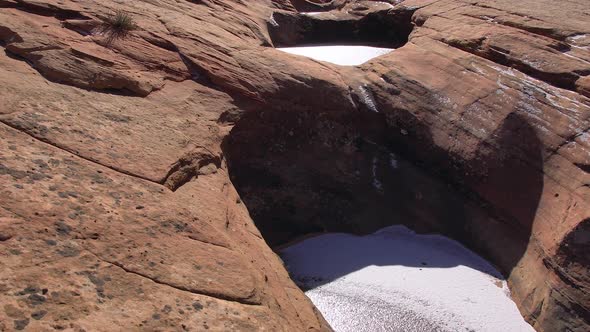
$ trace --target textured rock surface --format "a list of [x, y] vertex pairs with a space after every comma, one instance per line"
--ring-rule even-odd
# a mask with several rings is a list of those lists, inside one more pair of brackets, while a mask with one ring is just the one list
[[[391, 5], [368, 1], [326, 1], [318, 10], [333, 12], [302, 19], [294, 11], [315, 1], [262, 0], [258, 1], [106, 1], [0, 0], [0, 119], [0, 330], [28, 329], [33, 330], [325, 330], [329, 328], [300, 290], [291, 282], [279, 259], [264, 242], [279, 244], [309, 232], [341, 230], [365, 233], [392, 223], [405, 223], [417, 230], [442, 232], [457, 238], [490, 259], [508, 276], [514, 298], [525, 318], [539, 331], [588, 331], [590, 306], [588, 258], [590, 207], [590, 29], [586, 1], [424, 0], [390, 1]], [[272, 48], [276, 41], [300, 40], [312, 28], [336, 21], [369, 30], [391, 26], [394, 45], [409, 41], [398, 50], [357, 68], [346, 68], [282, 53]], [[124, 10], [135, 19], [138, 29], [109, 45], [94, 27], [115, 10]], [[358, 35], [340, 36], [339, 40], [358, 40]]]

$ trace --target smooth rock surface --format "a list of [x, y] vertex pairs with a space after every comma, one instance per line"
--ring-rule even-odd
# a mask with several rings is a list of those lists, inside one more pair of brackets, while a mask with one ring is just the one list
[[[0, 330], [52, 331], [215, 330], [329, 330], [327, 323], [293, 282], [267, 243], [275, 245], [311, 232], [338, 231], [366, 233], [409, 219], [411, 229], [448, 235], [490, 260], [505, 274], [520, 312], [539, 331], [588, 331], [590, 306], [587, 232], [590, 224], [590, 108], [588, 76], [590, 72], [588, 5], [582, 0], [473, 1], [465, 0], [350, 1], [226, 0], [182, 1], [0, 0], [0, 319]], [[317, 27], [345, 25], [353, 36], [335, 36], [332, 28], [320, 37], [359, 40], [368, 34], [353, 35], [356, 27], [369, 34], [382, 27], [400, 48], [357, 67], [342, 67], [285, 53], [273, 48], [282, 32], [284, 41], [293, 41], [307, 30], [302, 21]], [[114, 43], [95, 28], [118, 9], [131, 16], [138, 27]], [[299, 20], [296, 10], [330, 12]]]

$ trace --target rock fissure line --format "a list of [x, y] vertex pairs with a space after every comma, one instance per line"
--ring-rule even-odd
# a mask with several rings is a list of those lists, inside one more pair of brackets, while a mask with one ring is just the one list
[[567, 85], [548, 78], [558, 76], [555, 74], [544, 72], [526, 64], [498, 49], [493, 47], [489, 48], [491, 52], [495, 52], [505, 58], [505, 61], [501, 61], [496, 57], [484, 52], [478, 52], [477, 50], [462, 46], [455, 43], [442, 40], [445, 44], [457, 49], [491, 61], [494, 63], [499, 64], [520, 72], [527, 76], [537, 79], [554, 87], [576, 92], [575, 83], [579, 77], [567, 79]]
[[565, 39], [561, 39], [548, 33], [544, 34], [542, 29], [537, 30], [527, 29], [525, 27], [514, 24], [504, 21], [499, 21], [494, 17], [490, 17], [490, 19], [485, 19], [487, 18], [481, 16], [469, 13], [465, 13], [461, 14], [467, 17], [475, 19], [500, 25], [509, 28], [521, 31], [525, 33], [547, 38], [562, 43], [563, 45], [567, 45], [563, 43]]
[[[538, 80], [555, 87], [579, 93], [576, 88], [576, 81], [582, 77], [589, 74], [590, 70], [576, 70], [569, 73], [562, 73], [558, 74], [544, 71], [526, 63], [520, 59], [512, 56], [504, 50], [490, 45], [487, 50], [482, 48], [486, 39], [484, 36], [478, 42], [478, 47], [476, 48], [450, 41], [444, 38], [440, 39], [440, 41], [454, 48], [507, 67], [520, 72], [527, 76]], [[464, 14], [460, 14], [470, 17], [486, 21], [481, 18]], [[518, 27], [514, 27], [509, 25], [504, 26], [517, 30], [521, 30]], [[538, 35], [555, 40], [557, 39], [542, 35]], [[525, 30], [526, 33], [533, 33]], [[558, 42], [563, 43], [563, 41], [557, 40]], [[565, 52], [560, 51], [562, 55]], [[432, 15], [437, 17], [437, 14]]]
[[199, 168], [211, 163], [215, 164], [219, 169], [221, 160], [219, 156], [214, 156], [213, 152], [206, 148], [201, 146], [197, 148], [206, 150], [210, 154], [209, 158], [200, 158], [192, 159], [189, 152], [188, 158], [184, 157], [174, 163], [172, 167], [161, 181], [156, 181], [120, 168], [105, 164], [77, 153], [70, 149], [61, 146], [49, 140], [35, 136], [27, 131], [18, 127], [3, 119], [0, 119], [0, 123], [29, 136], [36, 140], [68, 153], [70, 155], [75, 156], [86, 161], [96, 164], [122, 174], [160, 185], [174, 192], [194, 178], [198, 177]]
[[86, 20], [91, 19], [84, 15], [79, 11], [66, 9], [51, 5], [44, 6], [40, 5], [30, 2], [19, 0], [15, 2], [0, 0], [0, 8], [11, 8], [15, 9], [32, 14], [43, 16], [53, 17], [61, 21], [64, 21], [70, 19], [82, 19]]
[[177, 161], [174, 163], [161, 183], [172, 191], [176, 191], [184, 185], [200, 175], [200, 169], [205, 166], [212, 164], [218, 169], [221, 167], [221, 157], [216, 155], [207, 148], [202, 146], [198, 146], [193, 152], [189, 152], [183, 156]]
[[[572, 135], [567, 137], [563, 137], [563, 141], [549, 153], [549, 154], [545, 159], [545, 161], [547, 161], [554, 156], [554, 155], [559, 154], [559, 150], [560, 150], [565, 146], [575, 141], [577, 138], [582, 136], [588, 133], [590, 133], [590, 127], [589, 127], [585, 129]], [[575, 165], [579, 167], [576, 163]]]
[[188, 238], [194, 241], [196, 241], [205, 244], [217, 247], [218, 248], [222, 248], [231, 251], [233, 251], [231, 247], [229, 247], [219, 244], [204, 240], [198, 238], [194, 236], [190, 236], [189, 234]]
[[81, 159], [94, 164], [104, 167], [121, 174], [139, 179], [145, 181], [151, 182], [160, 186], [164, 185], [160, 182], [155, 181], [143, 176], [112, 166], [108, 165], [84, 156], [79, 154], [72, 150], [55, 143], [43, 138], [38, 137], [12, 124], [4, 119], [0, 119], [0, 123], [14, 130], [16, 130], [38, 141], [51, 146], [62, 151], [66, 152], [70, 155]]
[[[535, 35], [549, 38], [556, 41], [562, 42], [566, 39], [564, 37], [553, 35], [547, 31], [541, 28], [537, 29], [529, 28], [523, 25], [511, 24], [511, 22], [503, 21], [497, 21], [495, 17], [492, 17], [492, 22], [504, 26], [518, 30]], [[493, 7], [482, 5], [479, 3], [473, 4], [473, 6], [484, 9], [491, 9], [500, 11], [500, 10]], [[524, 18], [528, 18], [520, 13], [511, 12], [507, 11], [502, 11], [504, 13], [508, 15], [512, 15]], [[487, 20], [476, 15], [470, 14], [462, 14], [476, 19], [480, 19], [485, 21]], [[535, 18], [535, 20], [545, 23], [547, 23], [539, 18]]]
[[[124, 265], [118, 262], [108, 260], [103, 258], [99, 255], [87, 249], [84, 249], [88, 252], [101, 261], [117, 267], [128, 273], [138, 276], [142, 278], [147, 279], [157, 284], [167, 286], [180, 291], [186, 292], [197, 295], [205, 296], [225, 301], [238, 303], [242, 305], [251, 306], [259, 306], [262, 304], [254, 303], [248, 300], [248, 298], [236, 298], [213, 292], [196, 291], [180, 286], [171, 284], [157, 279], [149, 276], [143, 273], [126, 268]], [[254, 293], [250, 296], [253, 297]]]

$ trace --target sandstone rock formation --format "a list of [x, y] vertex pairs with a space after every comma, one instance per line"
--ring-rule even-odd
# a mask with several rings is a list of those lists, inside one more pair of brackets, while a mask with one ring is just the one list
[[[524, 317], [539, 331], [587, 331], [590, 326], [589, 264], [590, 190], [590, 11], [584, 1], [508, 0], [305, 1], [159, 0], [134, 1], [0, 0], [0, 225], [0, 330], [128, 331], [133, 330], [330, 330], [322, 317], [289, 278], [278, 257], [269, 248], [310, 232], [335, 231], [367, 232], [400, 222], [422, 232], [441, 232], [458, 239], [495, 263], [508, 277], [513, 296]], [[403, 47], [359, 67], [341, 67], [283, 53], [272, 46], [319, 41], [358, 42], [384, 31], [369, 42]], [[108, 43], [95, 26], [118, 9], [131, 15], [139, 27], [124, 38]], [[311, 16], [296, 12], [316, 8], [327, 13]]]

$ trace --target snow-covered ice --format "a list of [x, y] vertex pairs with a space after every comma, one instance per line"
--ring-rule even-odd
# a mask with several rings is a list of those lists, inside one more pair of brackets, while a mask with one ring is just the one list
[[372, 95], [366, 84], [365, 85], [361, 85], [359, 88], [360, 94], [364, 103], [370, 110], [374, 112], [379, 113], [375, 100]]
[[391, 226], [364, 237], [338, 233], [322, 235], [304, 240], [283, 250], [281, 254], [294, 280], [309, 289], [306, 293], [336, 331], [490, 331], [533, 332], [533, 328], [524, 321], [509, 294], [505, 280], [489, 263], [453, 240], [437, 235], [418, 235], [403, 226]]
[[351, 66], [360, 65], [374, 58], [388, 53], [394, 50], [390, 48], [381, 48], [365, 46], [304, 46], [302, 47], [295, 47], [277, 48], [280, 50], [288, 53], [305, 56], [316, 60], [330, 62], [338, 65]]
[[326, 12], [301, 12], [302, 15], [313, 16], [321, 15], [322, 14]]

